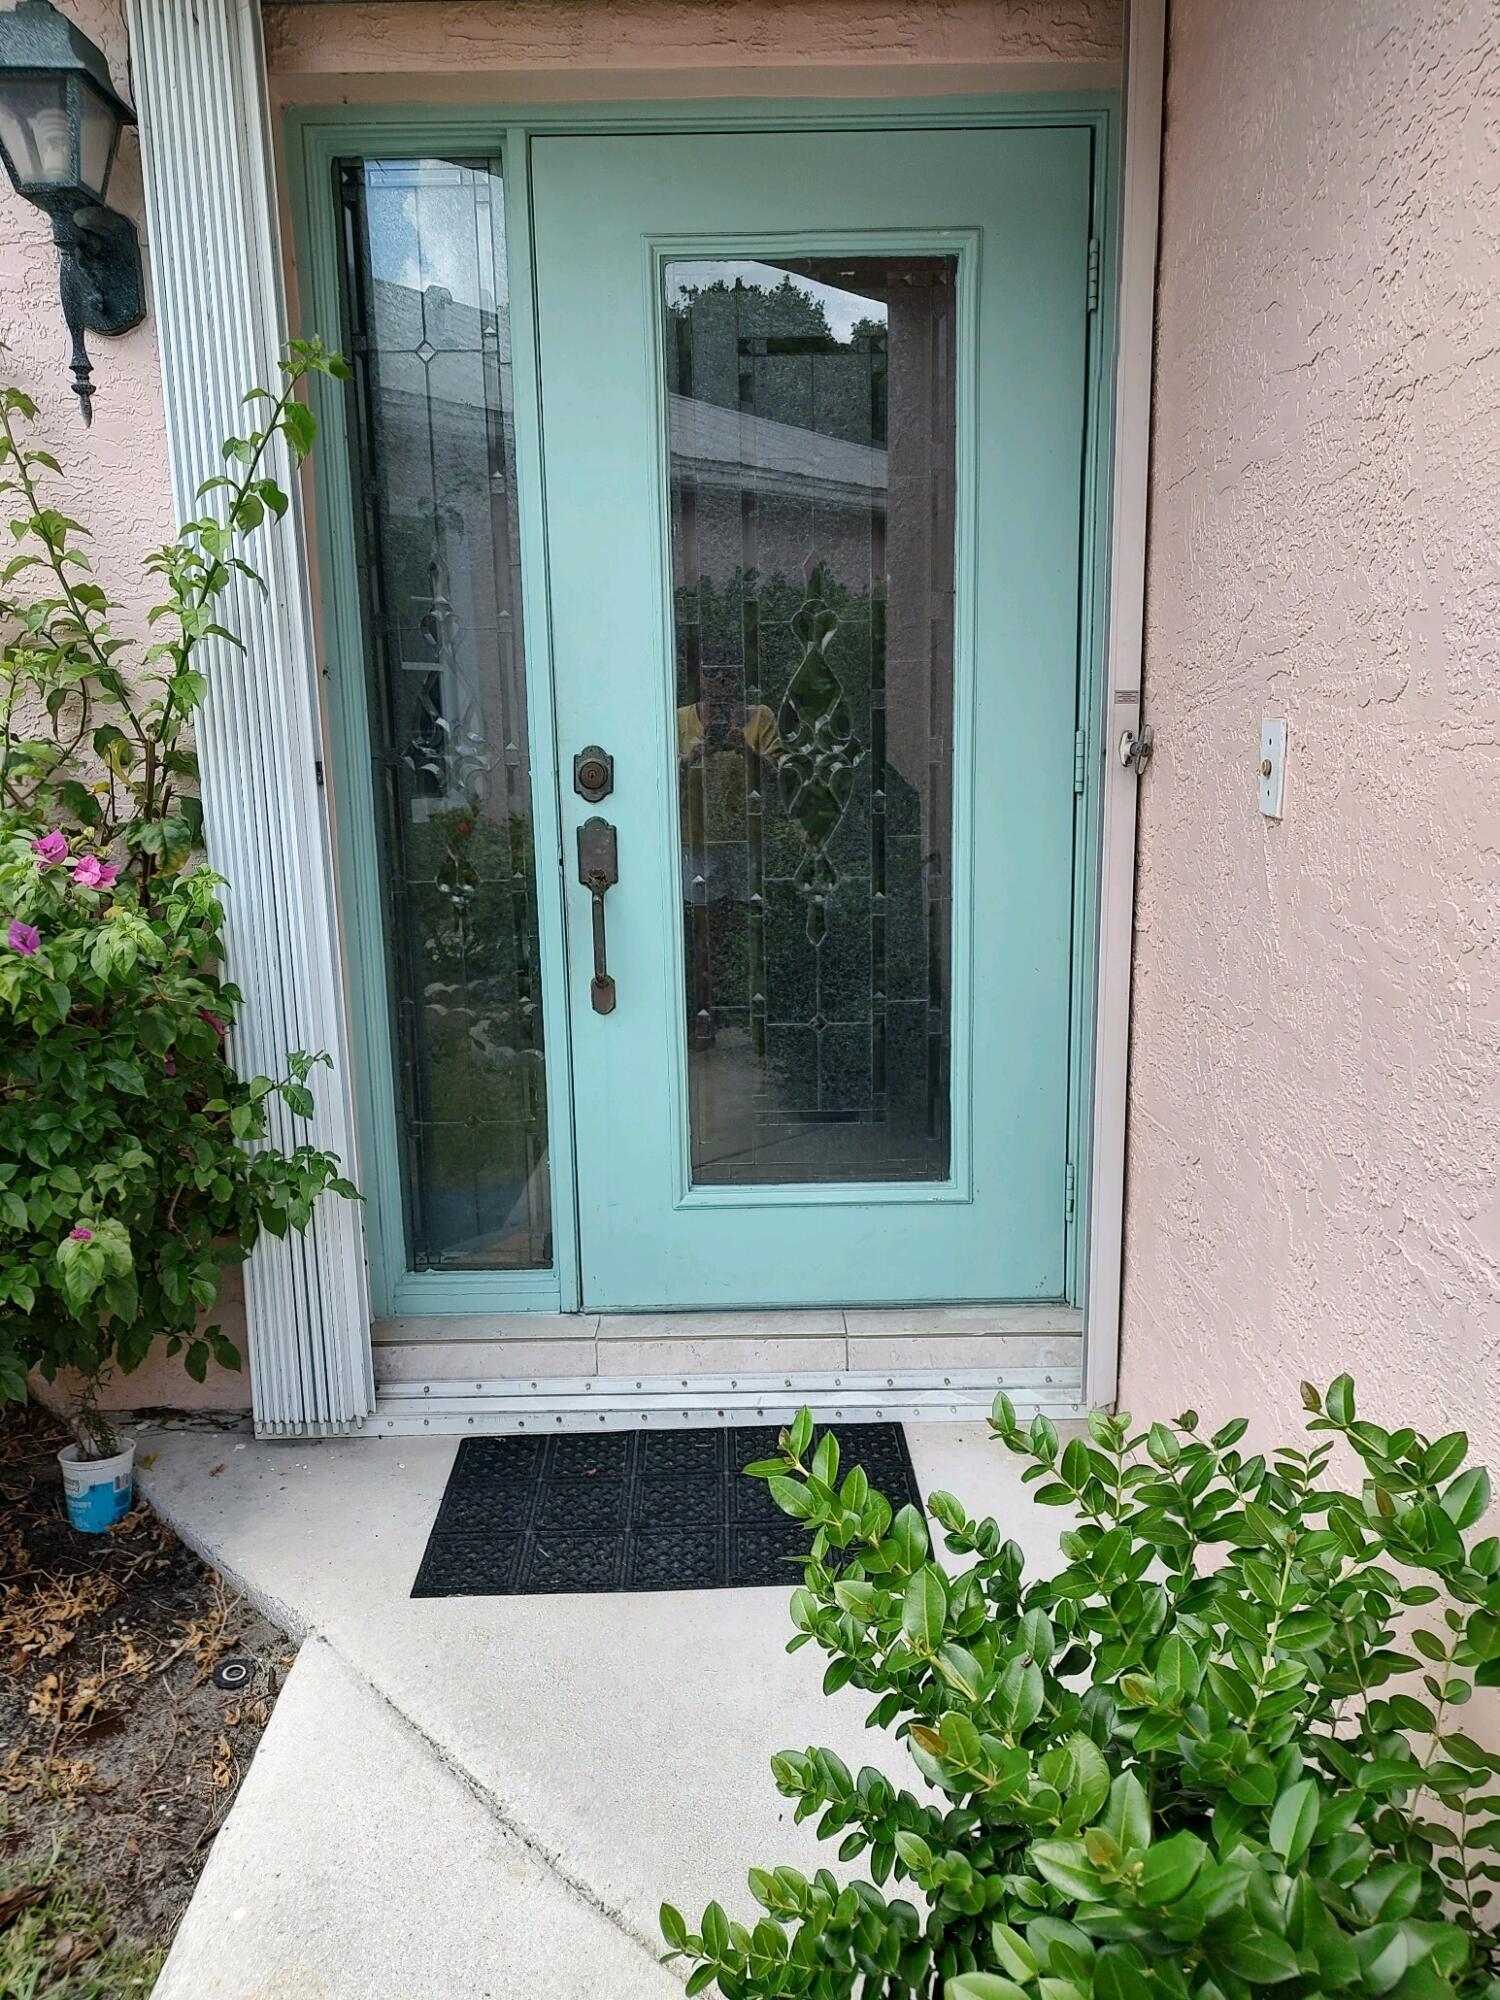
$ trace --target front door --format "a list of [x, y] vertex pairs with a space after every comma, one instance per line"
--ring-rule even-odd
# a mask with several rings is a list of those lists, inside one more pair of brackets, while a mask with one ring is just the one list
[[534, 138], [531, 162], [550, 604], [561, 776], [583, 1305], [592, 1309], [1062, 1298], [1064, 1289], [1090, 150], [1083, 128]]

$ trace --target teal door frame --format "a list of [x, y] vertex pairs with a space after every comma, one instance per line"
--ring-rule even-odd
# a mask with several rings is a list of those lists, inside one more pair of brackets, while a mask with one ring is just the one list
[[564, 915], [563, 825], [553, 691], [528, 153], [534, 135], [1082, 126], [1092, 138], [1092, 285], [1083, 458], [1068, 1126], [1066, 1300], [1080, 1304], [1088, 1225], [1102, 765], [1109, 719], [1103, 714], [1121, 118], [1114, 92], [967, 99], [542, 106], [301, 106], [282, 114], [300, 328], [337, 343], [341, 252], [333, 164], [342, 157], [456, 156], [500, 161], [510, 290], [526, 690], [531, 741], [555, 1262], [552, 1272], [412, 1272], [407, 1261], [370, 767], [364, 650], [345, 405], [329, 384], [313, 391], [322, 431], [311, 516], [324, 668], [344, 951], [350, 994], [372, 1307], [376, 1318], [576, 1311], [580, 1302]]

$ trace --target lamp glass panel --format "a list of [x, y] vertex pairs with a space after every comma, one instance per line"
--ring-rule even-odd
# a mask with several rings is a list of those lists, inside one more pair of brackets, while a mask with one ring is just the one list
[[102, 201], [107, 187], [118, 128], [118, 120], [116, 110], [88, 79], [80, 78], [78, 84], [80, 143], [79, 178], [80, 184]]
[[72, 135], [67, 103], [67, 80], [61, 76], [0, 75], [0, 141], [17, 184], [21, 189], [66, 186], [73, 181]]

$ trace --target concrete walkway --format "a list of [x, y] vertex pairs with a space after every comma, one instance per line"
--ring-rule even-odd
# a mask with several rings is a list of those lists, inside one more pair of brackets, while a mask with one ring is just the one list
[[[417, 1600], [408, 1595], [457, 1446], [452, 1438], [273, 1445], [222, 1432], [140, 1432], [143, 1492], [182, 1536], [304, 1644], [226, 1828], [217, 1841], [158, 1988], [159, 2000], [349, 2000], [376, 1994], [533, 2000], [592, 1990], [622, 2000], [681, 1991], [658, 1957], [657, 1909], [665, 1897], [694, 1917], [711, 1897], [744, 1914], [750, 1865], [830, 1863], [809, 1826], [796, 1828], [768, 1773], [774, 1751], [820, 1743], [911, 1784], [916, 1776], [897, 1746], [863, 1729], [868, 1696], [821, 1694], [821, 1654], [786, 1655], [788, 1590]], [[973, 1513], [993, 1513], [1038, 1563], [1054, 1548], [1059, 1515], [1030, 1505], [1016, 1460], [980, 1429], [937, 1424], [907, 1426], [920, 1488], [955, 1490]]]

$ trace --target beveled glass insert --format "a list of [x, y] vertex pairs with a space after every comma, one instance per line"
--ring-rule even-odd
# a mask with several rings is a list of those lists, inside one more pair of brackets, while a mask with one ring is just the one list
[[677, 689], [676, 723], [693, 1181], [704, 1186], [940, 1181], [949, 1175], [956, 316], [956, 257], [863, 255], [809, 259], [670, 261], [664, 275]]
[[340, 162], [346, 264], [344, 344], [355, 366], [349, 399], [368, 671], [370, 737], [397, 1119], [409, 1254], [412, 1269], [525, 1269], [551, 1264], [551, 1224], [531, 785], [523, 667], [509, 316], [500, 171], [486, 161], [365, 159]]

